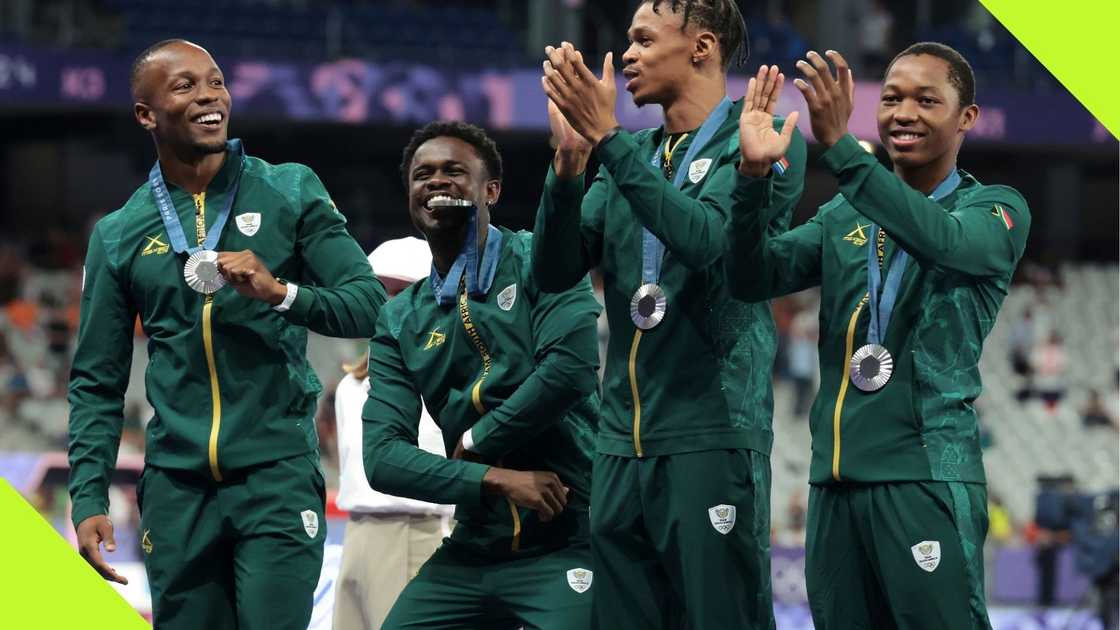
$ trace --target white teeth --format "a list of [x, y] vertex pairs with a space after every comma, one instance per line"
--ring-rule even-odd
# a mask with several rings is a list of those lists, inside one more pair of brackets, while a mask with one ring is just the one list
[[218, 112], [211, 113], [201, 116], [196, 119], [196, 122], [203, 123], [217, 122], [221, 122], [222, 118], [222, 114]]
[[471, 205], [469, 201], [461, 199], [454, 198], [448, 195], [441, 194], [431, 197], [427, 202], [427, 206], [429, 209], [447, 207], [466, 207]]

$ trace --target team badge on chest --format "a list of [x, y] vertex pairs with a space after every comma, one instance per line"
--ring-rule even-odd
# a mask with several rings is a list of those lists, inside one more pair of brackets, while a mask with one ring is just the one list
[[497, 297], [497, 304], [500, 309], [504, 311], [510, 311], [515, 303], [517, 295], [517, 289], [516, 284], [511, 284], [500, 292]]
[[714, 529], [721, 534], [726, 535], [733, 529], [736, 521], [736, 507], [732, 505], [721, 504], [709, 508], [708, 512], [711, 523]]
[[576, 592], [581, 594], [590, 589], [593, 579], [593, 571], [581, 568], [567, 570], [567, 580], [570, 587]]
[[933, 572], [938, 566], [941, 558], [940, 541], [922, 541], [912, 546], [911, 550], [915, 561], [919, 567], [928, 572]]
[[252, 236], [257, 233], [261, 224], [261, 214], [254, 212], [240, 214], [235, 217], [236, 224], [240, 232], [246, 236]]
[[707, 173], [711, 165], [712, 161], [710, 158], [704, 158], [692, 162], [689, 167], [688, 176], [690, 182], [697, 183], [703, 179]]

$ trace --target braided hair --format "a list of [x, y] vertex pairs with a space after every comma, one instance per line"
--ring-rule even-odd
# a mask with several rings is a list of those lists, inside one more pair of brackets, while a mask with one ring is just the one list
[[652, 5], [652, 10], [659, 15], [661, 5], [667, 5], [670, 11], [682, 14], [682, 30], [691, 24], [701, 29], [708, 30], [717, 36], [721, 55], [722, 67], [725, 72], [729, 67], [733, 56], [738, 53], [736, 66], [745, 65], [750, 53], [749, 38], [745, 20], [736, 0], [644, 0]]

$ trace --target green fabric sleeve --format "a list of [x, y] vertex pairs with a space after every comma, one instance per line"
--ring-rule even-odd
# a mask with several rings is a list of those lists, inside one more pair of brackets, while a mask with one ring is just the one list
[[821, 259], [823, 232], [819, 213], [807, 222], [791, 230], [782, 232], [770, 215], [768, 179], [742, 178], [750, 180], [742, 196], [736, 198], [735, 213], [729, 229], [732, 252], [726, 259], [730, 291], [735, 298], [751, 302], [760, 301], [799, 291], [819, 284], [821, 277]]
[[713, 165], [714, 172], [708, 175], [697, 199], [682, 192], [663, 176], [641, 152], [637, 140], [628, 132], [620, 132], [598, 149], [600, 159], [621, 193], [627, 200], [637, 220], [656, 237], [689, 269], [699, 271], [707, 268], [726, 253], [728, 246], [726, 228], [731, 206], [730, 199], [738, 182], [735, 164], [728, 161]]
[[597, 386], [598, 354], [597, 317], [600, 307], [593, 294], [589, 278], [585, 278], [573, 288], [561, 293], [548, 294], [531, 288], [532, 293], [528, 296], [533, 301], [532, 318], [535, 368], [522, 384], [499, 406], [489, 411], [472, 426], [473, 451], [495, 459], [523, 445], [554, 423], [561, 421], [569, 408], [595, 391]]
[[384, 288], [373, 274], [366, 256], [346, 228], [346, 219], [334, 206], [319, 178], [309, 169], [304, 169], [300, 187], [303, 212], [300, 218], [296, 247], [300, 254], [302, 269], [301, 278], [286, 278], [300, 285], [295, 300], [284, 316], [291, 322], [327, 336], [350, 338], [369, 338], [373, 334], [379, 310], [386, 300]]
[[[793, 210], [803, 193], [807, 154], [806, 142], [797, 130], [785, 156], [789, 164], [784, 174], [769, 173], [766, 178], [753, 178], [735, 174], [739, 179], [732, 192], [732, 217], [728, 229], [730, 253], [725, 259], [732, 296], [748, 301], [759, 301], [802, 290], [820, 283], [822, 230], [817, 216], [790, 232], [789, 227]], [[780, 129], [781, 121], [775, 121], [775, 127]]]
[[420, 449], [417, 444], [421, 407], [421, 395], [415, 388], [405, 367], [398, 342], [391, 334], [383, 313], [378, 322], [376, 332], [370, 343], [369, 375], [370, 383], [369, 396], [363, 408], [363, 461], [371, 487], [387, 494], [441, 504], [478, 505], [483, 501], [482, 480], [490, 466], [465, 461], [449, 459]]
[[123, 407], [132, 361], [134, 323], [137, 312], [111, 265], [102, 236], [103, 225], [99, 223], [91, 236], [84, 269], [77, 345], [72, 365], [68, 400], [71, 409], [69, 423], [69, 458], [70, 468], [69, 491], [73, 505], [72, 519], [75, 526], [90, 516], [108, 513], [108, 487], [116, 462], [123, 426]]
[[1029, 209], [1023, 197], [1013, 189], [1003, 186], [986, 186], [960, 203], [951, 211], [909, 186], [860, 147], [854, 137], [848, 134], [822, 155], [823, 162], [838, 177], [841, 193], [861, 214], [879, 225], [919, 262], [980, 277], [1010, 276], [1025, 248], [1031, 220]]
[[598, 264], [602, 256], [604, 212], [608, 176], [602, 167], [587, 192], [583, 192], [583, 176], [567, 179], [558, 178], [550, 165], [547, 175], [534, 227], [533, 252], [533, 273], [536, 283], [545, 291], [559, 292], [567, 290], [578, 284], [590, 269]]

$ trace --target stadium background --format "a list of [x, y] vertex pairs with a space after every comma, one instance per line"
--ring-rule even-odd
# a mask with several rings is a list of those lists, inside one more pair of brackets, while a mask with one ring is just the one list
[[[95, 219], [119, 206], [142, 181], [154, 157], [151, 142], [131, 118], [126, 69], [135, 53], [163, 37], [185, 37], [208, 48], [225, 72], [234, 99], [230, 136], [243, 138], [249, 151], [272, 162], [299, 161], [315, 168], [367, 251], [385, 239], [412, 234], [397, 167], [401, 150], [413, 128], [435, 118], [462, 118], [490, 129], [503, 151], [507, 176], [494, 220], [513, 228], [531, 227], [539, 189], [551, 152], [539, 83], [539, 52], [547, 42], [572, 40], [593, 58], [622, 49], [633, 2], [619, 0], [361, 1], [241, 0], [219, 3], [154, 0], [0, 0], [0, 362], [0, 473], [71, 541], [66, 492], [66, 388], [86, 239]], [[1033, 225], [1025, 260], [983, 356], [984, 393], [979, 402], [993, 506], [988, 556], [989, 597], [997, 627], [1095, 627], [1093, 575], [1115, 575], [1118, 456], [1117, 425], [1119, 373], [1118, 142], [975, 0], [881, 2], [862, 0], [744, 2], [752, 43], [752, 61], [731, 80], [732, 96], [742, 95], [746, 70], [774, 61], [793, 76], [793, 61], [810, 48], [836, 48], [850, 58], [860, 85], [852, 130], [875, 147], [876, 82], [891, 54], [913, 40], [934, 39], [956, 46], [975, 65], [982, 119], [962, 153], [960, 165], [983, 181], [1012, 184], [1032, 203]], [[815, 386], [815, 295], [808, 291], [773, 303], [783, 345], [775, 369], [776, 394], [773, 510], [775, 591], [780, 628], [809, 627], [801, 571], [809, 434], [801, 407]], [[122, 592], [142, 613], [149, 605], [138, 546], [133, 485], [142, 464], [142, 427], [150, 413], [143, 396], [144, 338], [138, 329], [121, 462], [112, 499], [121, 550], [109, 558], [133, 580]], [[318, 417], [324, 467], [337, 483], [332, 394], [342, 364], [361, 353], [362, 343], [312, 338], [308, 351], [326, 390]], [[799, 224], [836, 191], [833, 179], [811, 159], [820, 149], [811, 145], [806, 190], [794, 220]], [[656, 125], [657, 109], [636, 110], [622, 92], [619, 117], [630, 128]], [[331, 548], [315, 618], [329, 611]], [[331, 544], [340, 543], [345, 515], [335, 511], [329, 525]], [[800, 96], [790, 87], [778, 110], [804, 109]]]

